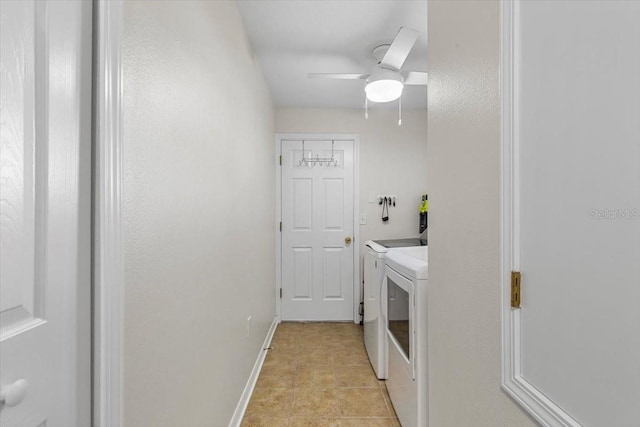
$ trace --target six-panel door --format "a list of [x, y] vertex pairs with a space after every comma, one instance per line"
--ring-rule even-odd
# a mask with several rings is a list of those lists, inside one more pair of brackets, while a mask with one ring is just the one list
[[282, 140], [282, 147], [282, 316], [283, 320], [353, 320], [353, 272], [354, 258], [353, 240], [354, 180], [354, 144], [353, 140], [327, 141], [304, 141], [304, 155], [308, 158], [331, 158], [332, 152], [336, 164], [301, 163], [303, 154], [302, 141]]

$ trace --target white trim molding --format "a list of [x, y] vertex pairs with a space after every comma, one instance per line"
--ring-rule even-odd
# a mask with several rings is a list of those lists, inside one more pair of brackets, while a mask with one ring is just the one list
[[359, 310], [362, 297], [362, 289], [360, 259], [360, 226], [359, 222], [360, 202], [360, 137], [356, 134], [335, 134], [313, 133], [277, 133], [275, 137], [276, 193], [276, 213], [275, 217], [276, 243], [276, 312], [282, 319], [282, 305], [279, 292], [282, 285], [282, 234], [279, 230], [279, 225], [282, 220], [282, 197], [280, 157], [282, 155], [281, 144], [282, 140], [354, 140], [354, 189], [353, 246], [354, 250], [353, 269], [354, 274], [353, 281], [353, 323], [359, 323]]
[[359, 324], [361, 319], [364, 323], [364, 318], [360, 319], [360, 307], [363, 302], [363, 279], [361, 276], [360, 253], [361, 242], [360, 239], [360, 179], [360, 141], [358, 135], [353, 135], [354, 145], [354, 233], [354, 284], [354, 323]]
[[501, 5], [501, 143], [501, 226], [502, 230], [501, 243], [501, 267], [502, 379], [501, 383], [502, 389], [516, 401], [537, 421], [544, 426], [555, 427], [581, 427], [580, 423], [574, 419], [522, 376], [521, 365], [521, 309], [511, 309], [511, 271], [520, 271], [519, 176], [519, 151], [517, 110], [520, 102], [517, 89], [518, 65], [520, 52], [518, 51], [519, 7], [520, 0], [502, 0]]
[[122, 425], [123, 300], [124, 280], [123, 243], [121, 223], [122, 173], [122, 70], [121, 49], [123, 34], [123, 0], [99, 0], [94, 3], [94, 67], [94, 122], [95, 126], [94, 195], [94, 330], [93, 348], [94, 404], [93, 427], [118, 427]]
[[248, 405], [256, 384], [272, 340], [277, 327], [280, 322], [278, 316], [275, 316], [273, 321], [268, 331], [249, 378], [245, 387], [229, 424], [229, 427], [240, 427]]
[[275, 298], [276, 303], [275, 312], [282, 319], [282, 301], [280, 297], [280, 290], [282, 286], [282, 247], [282, 234], [280, 228], [280, 223], [282, 220], [282, 193], [281, 183], [282, 179], [281, 166], [281, 157], [282, 153], [281, 144], [284, 134], [275, 134], [275, 186], [276, 190], [275, 213], [275, 221], [274, 228], [276, 237], [275, 240], [275, 261], [276, 265]]

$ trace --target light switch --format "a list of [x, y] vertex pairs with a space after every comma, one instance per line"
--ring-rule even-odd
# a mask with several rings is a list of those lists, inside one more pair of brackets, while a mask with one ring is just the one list
[[360, 225], [366, 225], [366, 214], [364, 213], [360, 213]]

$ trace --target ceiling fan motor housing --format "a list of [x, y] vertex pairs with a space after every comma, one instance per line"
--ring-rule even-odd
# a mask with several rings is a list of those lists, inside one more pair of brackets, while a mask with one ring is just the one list
[[388, 102], [396, 100], [401, 96], [404, 85], [404, 80], [400, 72], [395, 70], [390, 69], [377, 65], [372, 71], [370, 75], [367, 79], [367, 83], [365, 88], [365, 92], [368, 99], [373, 102]]
[[386, 53], [390, 47], [390, 44], [383, 44], [373, 48], [372, 53], [373, 58], [375, 59], [378, 64], [380, 64]]

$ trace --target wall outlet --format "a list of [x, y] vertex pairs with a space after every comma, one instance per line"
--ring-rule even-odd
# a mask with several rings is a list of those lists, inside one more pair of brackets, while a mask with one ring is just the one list
[[366, 225], [366, 213], [360, 213], [360, 219], [359, 224], [362, 225]]
[[248, 316], [247, 320], [246, 331], [246, 336], [247, 338], [250, 337], [251, 320], [251, 316]]

